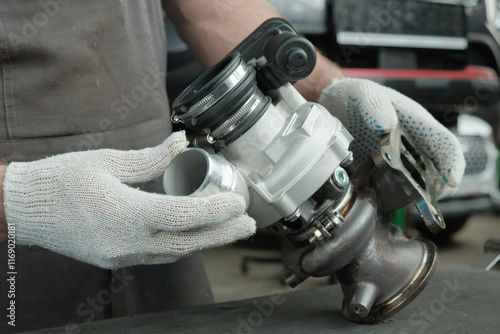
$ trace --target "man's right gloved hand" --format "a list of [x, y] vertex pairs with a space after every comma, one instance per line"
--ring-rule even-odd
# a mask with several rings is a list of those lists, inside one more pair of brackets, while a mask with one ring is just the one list
[[465, 161], [459, 141], [452, 133], [435, 119], [431, 114], [415, 101], [392, 89], [366, 79], [344, 78], [342, 79], [334, 79], [330, 85], [323, 89], [319, 102], [345, 125], [355, 140], [350, 147], [354, 155], [353, 167], [358, 166], [371, 157], [374, 151], [380, 149], [380, 136], [398, 128], [409, 138], [420, 151], [431, 159], [441, 175], [439, 182], [435, 185], [438, 199], [448, 197], [455, 192], [463, 177], [465, 166]]
[[162, 175], [174, 157], [185, 149], [187, 143], [184, 133], [180, 132], [172, 135], [159, 146], [136, 151], [120, 151], [107, 149], [64, 154], [29, 163], [11, 163], [7, 169], [4, 181], [4, 203], [7, 222], [15, 225], [16, 243], [23, 245], [37, 245], [67, 256], [104, 268], [117, 268], [140, 264], [153, 264], [173, 262], [194, 251], [226, 244], [248, 237], [255, 232], [255, 222], [245, 212], [245, 203], [242, 197], [231, 192], [202, 198], [190, 197], [178, 197], [144, 192], [126, 185], [147, 181]]

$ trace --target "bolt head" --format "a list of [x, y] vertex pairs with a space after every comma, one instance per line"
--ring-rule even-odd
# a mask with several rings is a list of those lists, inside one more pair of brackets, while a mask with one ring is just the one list
[[350, 184], [350, 180], [348, 175], [346, 171], [341, 167], [337, 167], [337, 168], [334, 173], [334, 177], [333, 177], [335, 184], [339, 187], [343, 189], [346, 189]]
[[299, 210], [296, 210], [292, 215], [285, 218], [283, 218], [287, 221], [293, 222], [300, 218], [301, 214]]

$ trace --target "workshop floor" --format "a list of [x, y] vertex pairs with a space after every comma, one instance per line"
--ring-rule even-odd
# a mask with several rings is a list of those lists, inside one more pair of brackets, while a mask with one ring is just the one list
[[[269, 259], [279, 259], [280, 253], [277, 248], [273, 250], [268, 241], [265, 248], [234, 246], [214, 249], [203, 252], [207, 272], [212, 285], [214, 295], [216, 302], [220, 302], [243, 299], [267, 295], [277, 291], [283, 292], [292, 290], [281, 283], [282, 267], [280, 261], [262, 262], [249, 262], [246, 275], [242, 270], [243, 257], [253, 257]], [[477, 266], [484, 258], [483, 246], [486, 239], [494, 237], [500, 238], [500, 217], [490, 213], [483, 213], [471, 217], [464, 227], [453, 236], [453, 242], [445, 245], [438, 245], [440, 258], [438, 268], [460, 265]], [[296, 289], [305, 289], [328, 284], [328, 278], [309, 278]]]

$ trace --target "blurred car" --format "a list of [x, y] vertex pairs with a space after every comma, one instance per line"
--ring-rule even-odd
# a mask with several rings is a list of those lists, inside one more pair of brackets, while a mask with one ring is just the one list
[[496, 0], [450, 0], [444, 1], [394, 0], [270, 0], [280, 11], [328, 57], [343, 67], [347, 76], [369, 78], [399, 91], [418, 101], [444, 123], [452, 123], [456, 118], [453, 113], [476, 113], [493, 123], [497, 123], [499, 95], [498, 75], [500, 67], [500, 34], [494, 23], [500, 28], [500, 19]]
[[498, 208], [498, 152], [494, 142], [492, 128], [487, 122], [478, 117], [466, 114], [462, 114], [458, 116], [457, 125], [451, 129], [457, 136], [461, 144], [466, 162], [466, 168], [462, 182], [456, 193], [452, 198], [440, 201], [440, 208], [446, 221], [447, 228], [440, 237], [441, 239], [448, 237], [453, 233], [460, 229], [466, 222], [470, 215], [480, 211], [486, 210], [492, 207]]

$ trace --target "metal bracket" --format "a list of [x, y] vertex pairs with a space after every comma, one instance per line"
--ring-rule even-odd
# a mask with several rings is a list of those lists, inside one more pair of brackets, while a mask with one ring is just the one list
[[436, 185], [441, 176], [430, 159], [416, 150], [410, 140], [399, 130], [395, 130], [381, 138], [381, 149], [373, 157], [376, 168], [371, 178], [371, 184], [378, 194], [379, 212], [390, 213], [411, 203], [415, 204], [429, 230], [434, 233], [441, 231], [446, 226], [437, 202], [436, 191]]

